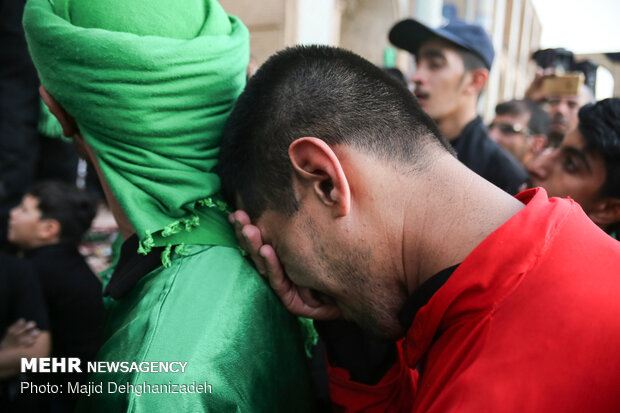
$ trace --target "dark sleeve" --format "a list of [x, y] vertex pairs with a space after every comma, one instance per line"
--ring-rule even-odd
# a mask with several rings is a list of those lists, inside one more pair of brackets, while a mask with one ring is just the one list
[[[7, 260], [14, 260], [10, 266], [11, 270], [9, 274], [10, 298], [10, 313], [9, 325], [13, 324], [17, 319], [23, 318], [28, 321], [35, 321], [39, 330], [49, 330], [50, 326], [46, 304], [40, 283], [35, 273], [33, 266], [29, 263], [9, 256]], [[0, 332], [3, 336], [5, 332]]]
[[492, 182], [511, 195], [515, 195], [519, 193], [522, 185], [527, 181], [527, 174], [523, 167], [508, 153], [501, 148], [498, 148], [491, 164], [490, 164], [495, 180]]
[[315, 327], [321, 339], [324, 343], [328, 360], [331, 366], [343, 368], [350, 372], [350, 380], [369, 385], [373, 385], [379, 382], [397, 359], [397, 344], [393, 341], [377, 339], [368, 335], [359, 327], [353, 323], [341, 320], [320, 322], [315, 321]]

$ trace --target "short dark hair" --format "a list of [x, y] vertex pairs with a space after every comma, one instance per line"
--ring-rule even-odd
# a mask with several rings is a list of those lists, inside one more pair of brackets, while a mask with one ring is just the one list
[[291, 216], [299, 207], [292, 188], [293, 169], [288, 156], [288, 148], [295, 139], [308, 136], [320, 138], [329, 145], [345, 144], [391, 162], [404, 165], [408, 171], [422, 170], [432, 156], [431, 146], [450, 152], [452, 148], [443, 137], [434, 122], [424, 113], [411, 93], [384, 71], [352, 52], [325, 46], [299, 46], [281, 51], [269, 59], [249, 81], [229, 117], [222, 139], [218, 172], [221, 178], [224, 197], [231, 203], [238, 194], [251, 218], [257, 218], [268, 208]]
[[84, 191], [64, 182], [54, 181], [43, 181], [34, 185], [27, 193], [38, 200], [38, 208], [41, 212], [41, 219], [53, 219], [59, 222], [60, 228], [60, 242], [64, 242], [78, 244], [89, 228], [95, 216], [97, 209], [97, 202], [93, 197]]
[[404, 86], [407, 87], [407, 81], [404, 75], [400, 69], [393, 67], [383, 67], [382, 70], [383, 70], [388, 74], [394, 78], [400, 83]]
[[[464, 72], [469, 72], [475, 70], [482, 69], [491, 70], [479, 56], [472, 52], [458, 45], [454, 44], [452, 45], [461, 58], [463, 62], [464, 68]], [[479, 99], [482, 94], [483, 90], [480, 90], [477, 97]]]
[[603, 158], [605, 162], [606, 172], [606, 180], [601, 189], [600, 196], [620, 198], [620, 98], [608, 98], [595, 103], [591, 103], [586, 105], [579, 110], [578, 116], [579, 120], [578, 129], [583, 136], [586, 142], [585, 147], [586, 151], [600, 154]]
[[526, 113], [530, 114], [529, 122], [527, 126], [530, 133], [536, 135], [540, 134], [547, 135], [551, 123], [551, 119], [547, 112], [536, 102], [529, 100], [510, 100], [512, 101], [503, 102], [498, 104], [495, 109], [495, 113], [498, 115], [503, 115], [520, 116]]
[[463, 62], [465, 71], [470, 71], [480, 69], [485, 69], [489, 70], [485, 62], [479, 56], [472, 52], [458, 45], [454, 45], [455, 49], [460, 56]]

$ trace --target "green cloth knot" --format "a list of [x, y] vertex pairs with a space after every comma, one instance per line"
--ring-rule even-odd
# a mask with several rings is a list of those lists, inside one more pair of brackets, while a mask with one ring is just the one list
[[[218, 197], [220, 182], [214, 170], [217, 163], [221, 133], [236, 99], [243, 89], [249, 56], [249, 33], [239, 19], [227, 15], [215, 0], [110, 0], [93, 2], [89, 0], [29, 0], [26, 5], [23, 20], [28, 46], [42, 84], [75, 119], [85, 140], [93, 149], [105, 178], [140, 239], [139, 253], [148, 253], [152, 247], [190, 243], [237, 246], [225, 216], [226, 206]], [[203, 204], [207, 198], [214, 206]], [[140, 8], [149, 12], [136, 13]]]

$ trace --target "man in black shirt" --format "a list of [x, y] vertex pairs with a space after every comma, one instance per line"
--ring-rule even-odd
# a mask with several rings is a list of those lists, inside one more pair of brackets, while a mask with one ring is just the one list
[[480, 26], [458, 21], [452, 21], [447, 25], [436, 30], [430, 28], [412, 19], [406, 19], [396, 24], [389, 33], [389, 39], [394, 45], [412, 53], [416, 60], [416, 70], [411, 79], [415, 86], [414, 93], [423, 109], [437, 124], [441, 132], [450, 142], [456, 151], [459, 160], [478, 174], [510, 194], [516, 194], [527, 176], [520, 164], [498, 145], [490, 139], [481, 118], [477, 114], [477, 104], [479, 95], [487, 82], [494, 55], [491, 39]]
[[[26, 257], [34, 266], [42, 286], [49, 312], [52, 337], [52, 357], [79, 357], [83, 365], [93, 360], [101, 344], [104, 312], [101, 285], [77, 249], [77, 245], [95, 217], [96, 205], [87, 193], [67, 184], [49, 181], [34, 186], [23, 198], [21, 204], [11, 210], [8, 231], [9, 241], [25, 250]], [[37, 376], [44, 381], [66, 385], [67, 381], [86, 381], [85, 375], [56, 373], [44, 378]], [[59, 396], [50, 401], [58, 411], [71, 411], [76, 400], [67, 395], [65, 399]]]
[[537, 102], [526, 100], [511, 100], [497, 105], [495, 109], [495, 116], [489, 127], [489, 134], [492, 139], [513, 155], [524, 167], [542, 151], [547, 143], [547, 135], [550, 123], [550, 117]]

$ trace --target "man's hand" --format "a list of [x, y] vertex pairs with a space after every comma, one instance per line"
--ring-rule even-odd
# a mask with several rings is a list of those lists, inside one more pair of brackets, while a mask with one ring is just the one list
[[525, 93], [525, 98], [533, 101], [538, 102], [544, 101], [547, 97], [542, 89], [542, 85], [545, 78], [555, 75], [555, 70], [552, 68], [548, 68], [543, 70], [542, 68], [537, 68], [534, 78], [532, 82], [529, 86]]
[[28, 347], [33, 345], [36, 341], [41, 332], [36, 326], [35, 321], [27, 321], [20, 318], [8, 328], [4, 337], [0, 343], [0, 349], [23, 347]]
[[237, 237], [243, 249], [247, 251], [260, 274], [267, 278], [271, 287], [291, 313], [298, 316], [320, 320], [329, 320], [338, 318], [341, 314], [337, 306], [332, 303], [324, 302], [314, 297], [310, 288], [300, 287], [293, 283], [285, 273], [274, 250], [271, 245], [263, 243], [260, 231], [256, 226], [252, 225], [248, 216], [244, 211], [237, 211], [229, 216], [229, 220], [234, 226]]

